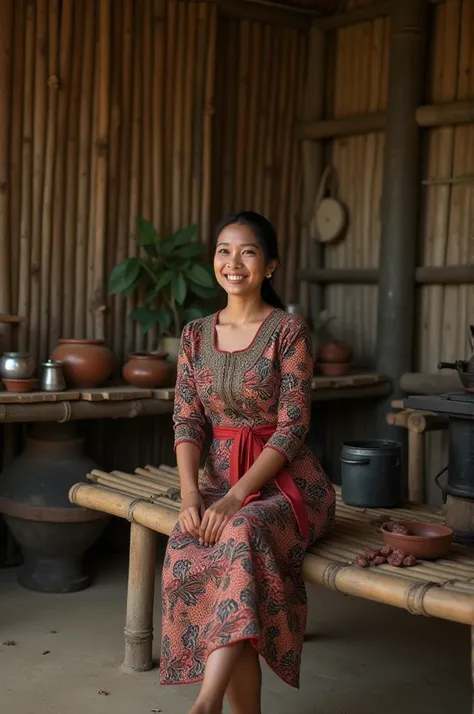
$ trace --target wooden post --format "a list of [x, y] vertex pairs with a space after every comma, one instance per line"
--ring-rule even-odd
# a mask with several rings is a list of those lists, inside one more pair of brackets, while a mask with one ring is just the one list
[[[300, 268], [320, 268], [322, 252], [319, 243], [311, 240], [310, 227], [315, 199], [319, 181], [323, 171], [323, 164], [324, 158], [322, 141], [302, 141], [302, 157], [303, 177], [302, 200], [302, 222], [300, 248]], [[303, 121], [314, 121], [322, 118], [324, 107], [324, 93], [326, 42], [325, 33], [313, 26], [309, 34], [308, 47], [305, 97], [303, 115]], [[309, 316], [316, 317], [322, 308], [322, 288], [316, 284], [309, 287], [303, 283], [300, 294], [300, 302]]]
[[[391, 378], [395, 391], [400, 393], [399, 382], [401, 375], [412, 370], [415, 289], [416, 247], [418, 230], [420, 153], [420, 131], [415, 119], [416, 109], [422, 102], [426, 48], [426, 35], [428, 0], [393, 0], [391, 16], [391, 41], [388, 107], [384, 167], [380, 267], [379, 273], [378, 322], [376, 360], [377, 370]], [[380, 405], [379, 430], [389, 438], [390, 431], [384, 416], [390, 404], [388, 400]]]
[[125, 656], [122, 668], [125, 672], [139, 672], [151, 670], [152, 664], [153, 618], [156, 548], [156, 533], [148, 528], [133, 522], [131, 526], [129, 571], [125, 633]]

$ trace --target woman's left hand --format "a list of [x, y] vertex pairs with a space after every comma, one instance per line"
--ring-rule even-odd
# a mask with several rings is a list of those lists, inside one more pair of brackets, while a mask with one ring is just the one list
[[218, 541], [225, 527], [230, 520], [242, 507], [243, 501], [231, 490], [222, 498], [207, 509], [202, 520], [199, 533], [200, 539], [200, 543], [206, 546], [212, 546]]

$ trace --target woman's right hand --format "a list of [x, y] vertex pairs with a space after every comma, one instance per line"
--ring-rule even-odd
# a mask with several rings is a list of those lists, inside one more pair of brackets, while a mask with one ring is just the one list
[[181, 509], [178, 520], [182, 533], [199, 538], [199, 531], [201, 523], [205, 510], [205, 505], [200, 493], [196, 490], [183, 495], [181, 501]]

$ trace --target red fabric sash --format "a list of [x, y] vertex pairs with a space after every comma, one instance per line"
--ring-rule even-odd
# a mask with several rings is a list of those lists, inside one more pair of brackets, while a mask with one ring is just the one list
[[[276, 430], [275, 425], [261, 425], [253, 427], [213, 427], [213, 437], [220, 440], [234, 440], [230, 456], [230, 482], [232, 486], [246, 473], [256, 460], [263, 450], [267, 441], [272, 437]], [[301, 534], [307, 538], [309, 534], [309, 524], [306, 510], [302, 496], [291, 475], [287, 470], [282, 469], [274, 479], [276, 484], [284, 496], [288, 499], [298, 523]], [[259, 492], [248, 496], [243, 505], [259, 499], [261, 494]]]

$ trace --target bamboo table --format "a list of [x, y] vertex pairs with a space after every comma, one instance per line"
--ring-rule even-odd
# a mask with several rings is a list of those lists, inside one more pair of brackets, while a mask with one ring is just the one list
[[[353, 564], [356, 555], [365, 550], [382, 544], [379, 528], [381, 518], [419, 519], [438, 523], [443, 521], [442, 513], [426, 506], [408, 506], [402, 509], [360, 509], [344, 505], [337, 488], [336, 524], [331, 534], [308, 551], [303, 564], [303, 576], [306, 582], [324, 586], [336, 591], [404, 609], [412, 614], [440, 618], [468, 625], [472, 628], [472, 674], [474, 683], [474, 551], [455, 545], [448, 557], [432, 562], [427, 561], [408, 569], [398, 569], [386, 564], [376, 568], [360, 569]], [[70, 501], [81, 507], [98, 510], [131, 521], [131, 534], [127, 608], [126, 617], [124, 670], [145, 671], [152, 667], [153, 604], [154, 598], [156, 532], [169, 536], [175, 524], [179, 510], [179, 479], [175, 468], [146, 466], [131, 474], [116, 471], [109, 473], [95, 471], [88, 475], [89, 483], [78, 483], [70, 490]]]

